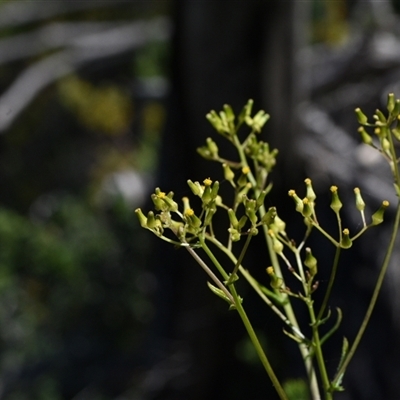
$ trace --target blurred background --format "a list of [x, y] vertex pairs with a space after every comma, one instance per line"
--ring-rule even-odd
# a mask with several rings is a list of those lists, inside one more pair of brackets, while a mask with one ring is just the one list
[[[255, 109], [264, 108], [272, 117], [266, 128], [265, 139], [280, 150], [277, 168], [273, 175], [275, 193], [271, 202], [278, 205], [280, 215], [289, 219], [294, 210], [286, 195], [288, 189], [302, 187], [302, 180], [309, 175], [320, 193], [335, 182], [350, 205], [345, 222], [355, 230], [360, 222], [353, 217], [352, 188], [359, 185], [372, 210], [385, 198], [396, 203], [387, 166], [359, 144], [354, 108], [359, 106], [369, 114], [385, 104], [388, 91], [400, 96], [400, 1], [349, 0], [271, 1], [141, 0], [65, 1], [0, 0], [0, 400], [133, 400], [274, 399], [275, 394], [247, 340], [239, 319], [208, 291], [205, 276], [185, 253], [163, 244], [138, 226], [134, 211], [137, 207], [150, 208], [148, 197], [156, 185], [175, 192], [178, 199], [188, 193], [185, 180], [222, 179], [220, 170], [194, 153], [213, 132], [204, 115], [228, 102], [238, 112], [250, 97], [255, 100]], [[397, 252], [373, 321], [343, 384], [348, 389], [338, 399], [397, 399], [400, 392], [400, 318], [399, 272]], [[354, 337], [369, 299], [389, 230], [384, 227], [355, 248], [352, 258], [345, 258], [331, 305], [342, 307], [345, 316], [341, 333], [326, 349], [331, 374], [339, 362], [341, 336]], [[243, 287], [251, 317], [283, 380], [299, 379], [304, 373], [294, 345], [282, 339], [282, 325]], [[262, 281], [267, 261], [254, 249], [244, 263]], [[313, 239], [320, 256], [333, 253], [326, 243]], [[329, 278], [329, 263], [321, 266], [321, 285]], [[319, 205], [329, 204], [328, 193], [320, 197]]]

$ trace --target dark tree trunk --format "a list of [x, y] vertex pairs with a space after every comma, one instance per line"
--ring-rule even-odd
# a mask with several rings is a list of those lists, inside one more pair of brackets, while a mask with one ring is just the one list
[[[238, 1], [177, 1], [176, 6], [176, 27], [172, 63], [172, 92], [170, 100], [170, 119], [163, 141], [160, 174], [160, 184], [163, 190], [174, 190], [178, 199], [188, 193], [186, 179], [201, 181], [208, 176], [218, 180], [222, 177], [220, 166], [203, 160], [195, 153], [195, 149], [204, 144], [206, 137], [214, 135], [213, 131], [204, 115], [211, 109], [220, 110], [224, 103], [230, 103], [235, 111], [239, 111], [249, 98], [255, 99], [255, 109], [262, 108], [273, 115], [264, 139], [281, 148], [284, 157], [290, 157], [290, 166], [295, 172], [293, 142], [291, 136], [295, 93], [293, 72], [294, 50], [293, 30], [294, 6], [292, 2]], [[274, 389], [260, 369], [247, 369], [235, 359], [234, 350], [237, 339], [246, 336], [236, 313], [228, 314], [225, 305], [211, 295], [206, 286], [206, 277], [184, 250], [175, 251], [163, 245], [157, 258], [164, 260], [157, 267], [164, 280], [162, 294], [170, 300], [168, 315], [163, 315], [168, 326], [169, 338], [179, 342], [186, 357], [186, 371], [169, 383], [159, 395], [159, 399], [178, 399], [187, 398], [193, 400], [228, 396], [232, 399], [243, 399], [245, 389], [247, 398], [265, 398], [269, 391], [274, 397]], [[289, 180], [289, 165], [282, 165], [282, 169], [275, 176], [278, 181]], [[232, 149], [224, 141], [220, 142], [220, 152], [229, 155]], [[257, 376], [262, 385], [254, 383]]]

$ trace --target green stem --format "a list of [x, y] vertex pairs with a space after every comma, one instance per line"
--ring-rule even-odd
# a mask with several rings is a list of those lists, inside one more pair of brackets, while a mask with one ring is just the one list
[[205, 251], [207, 255], [218, 270], [226, 282], [227, 280], [228, 282], [229, 276], [207, 245], [205, 241], [204, 236], [205, 235], [201, 234], [199, 236], [199, 241], [203, 250]]
[[[257, 285], [257, 284], [251, 274], [240, 265], [239, 270], [244, 277], [260, 296], [262, 300], [266, 302], [273, 312], [275, 312], [284, 323], [289, 326], [296, 336], [302, 339], [304, 338], [294, 313], [292, 307], [284, 307], [286, 316], [264, 295]], [[319, 389], [314, 367], [312, 363], [312, 358], [308, 346], [304, 343], [297, 343], [302, 356], [309, 381], [311, 393], [313, 400], [320, 400], [320, 396]], [[231, 251], [228, 249], [214, 237], [209, 236], [205, 237], [222, 251], [236, 264], [237, 260]], [[285, 294], [285, 299], [283, 302], [283, 306], [290, 299]]]
[[341, 247], [336, 247], [336, 250], [329, 280], [328, 286], [326, 291], [324, 297], [320, 310], [317, 317], [317, 321], [321, 320], [325, 311], [328, 302], [330, 297], [333, 286], [335, 279], [336, 274], [339, 260], [341, 251]]
[[232, 294], [235, 299], [235, 305], [238, 312], [255, 349], [260, 359], [260, 360], [273, 384], [281, 400], [289, 400], [284, 390], [274, 372], [263, 349], [253, 328], [241, 303], [241, 301], [238, 297], [234, 288], [234, 285], [230, 285], [230, 287]]
[[337, 372], [332, 382], [332, 386], [336, 386], [340, 380], [355, 353], [369, 322], [382, 286], [383, 281], [390, 261], [399, 227], [400, 219], [400, 200], [397, 205], [395, 220], [392, 231], [390, 240], [378, 278], [367, 310], [361, 325], [354, 341], [348, 353], [341, 366]]
[[312, 327], [313, 337], [313, 346], [317, 362], [321, 377], [322, 383], [324, 390], [326, 400], [332, 400], [332, 394], [330, 390], [330, 383], [326, 368], [322, 350], [322, 346], [319, 334], [318, 323], [315, 317], [312, 301], [309, 299], [307, 302], [308, 310], [309, 308], [310, 319]]
[[245, 254], [246, 254], [248, 247], [252, 238], [252, 235], [249, 234], [243, 247], [238, 259], [237, 260], [233, 271], [228, 281], [228, 285], [232, 283], [234, 281], [232, 281], [237, 273], [238, 269], [242, 262]]
[[[393, 138], [391, 133], [387, 134], [390, 145], [390, 149], [391, 157], [393, 165], [393, 171], [394, 179], [395, 183], [400, 184], [400, 175], [397, 161], [397, 157], [395, 147], [393, 142]], [[390, 126], [392, 122], [393, 121], [388, 121], [388, 129], [390, 133]]]
[[[249, 336], [258, 355], [265, 369], [281, 400], [288, 400], [283, 388], [275, 374], [261, 345], [253, 328], [241, 303], [242, 301], [237, 294], [234, 284], [230, 284], [228, 287], [234, 300], [233, 304], [234, 304], [240, 316]], [[203, 249], [224, 278], [227, 282], [230, 276], [225, 271], [205, 242], [203, 235], [199, 235], [199, 240]]]
[[230, 300], [232, 304], [234, 304], [234, 300], [231, 294], [223, 284], [210, 269], [207, 265], [197, 254], [192, 248], [188, 247], [186, 247], [187, 250], [196, 261], [203, 269], [211, 279], [224, 293], [229, 299]]
[[[309, 349], [304, 343], [299, 343], [298, 346], [303, 359], [309, 380], [310, 389], [313, 400], [319, 400], [320, 398], [319, 390], [314, 367], [313, 367]], [[279, 262], [276, 254], [273, 248], [272, 241], [268, 233], [268, 229], [266, 225], [263, 225], [263, 230], [272, 264], [277, 274], [283, 279]], [[299, 330], [300, 330], [299, 325], [295, 316], [289, 297], [284, 294], [284, 311], [291, 324]], [[247, 160], [237, 135], [235, 135], [233, 141], [234, 144], [238, 151], [242, 166], [248, 166]], [[256, 198], [258, 197], [261, 191], [257, 186], [257, 182], [252, 173], [249, 171], [248, 178], [253, 187], [254, 193]], [[261, 218], [262, 219], [266, 212], [264, 204], [263, 206], [262, 204], [258, 211]]]
[[333, 237], [328, 234], [324, 229], [320, 227], [320, 225], [316, 223], [312, 220], [312, 226], [318, 229], [327, 239], [333, 243], [335, 247], [338, 247], [340, 244], [340, 242], [336, 241]]

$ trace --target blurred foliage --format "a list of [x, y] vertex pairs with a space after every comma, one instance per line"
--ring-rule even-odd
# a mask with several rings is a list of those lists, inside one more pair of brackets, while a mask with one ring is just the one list
[[343, 43], [348, 38], [350, 26], [349, 25], [349, 18], [348, 9], [349, 5], [347, 1], [318, 1], [313, 2], [312, 6], [313, 18], [312, 17], [313, 22], [311, 26], [311, 41], [317, 43], [322, 42], [332, 46], [339, 45]]
[[133, 105], [130, 97], [117, 86], [113, 85], [109, 85], [98, 88], [95, 87], [88, 82], [78, 78], [77, 76], [72, 76], [63, 80], [59, 84], [59, 89], [61, 100], [77, 117], [78, 120], [89, 130], [112, 136], [116, 136], [124, 134], [129, 128], [131, 123], [133, 111]]
[[[60, 387], [69, 384], [53, 372], [59, 363], [56, 358], [62, 354], [64, 362], [74, 357], [67, 348], [78, 346], [82, 330], [91, 335], [100, 336], [96, 340], [104, 345], [102, 352], [107, 351], [128, 353], [134, 351], [141, 334], [141, 326], [152, 317], [152, 306], [147, 296], [152, 284], [142, 284], [150, 279], [140, 268], [143, 264], [145, 240], [138, 232], [132, 216], [132, 210], [121, 203], [115, 206], [110, 219], [92, 210], [79, 199], [68, 196], [43, 200], [52, 211], [52, 215], [39, 223], [34, 223], [9, 210], [0, 209], [0, 377], [11, 376], [10, 382], [21, 379], [29, 393], [33, 396], [37, 382], [47, 375], [56, 379]], [[25, 368], [41, 363], [46, 375], [37, 372], [37, 376], [27, 383], [23, 378]], [[95, 348], [86, 345], [84, 352], [97, 352]], [[15, 393], [11, 384], [10, 393]], [[20, 394], [21, 382], [17, 386]]]
[[[135, 50], [90, 63], [45, 88], [23, 112], [11, 127], [0, 136], [0, 180], [2, 184], [0, 195], [0, 400], [48, 400], [71, 399], [79, 393], [86, 399], [110, 399], [127, 389], [134, 373], [146, 326], [152, 320], [154, 312], [152, 298], [156, 285], [155, 277], [146, 270], [148, 239], [138, 227], [133, 211], [141, 200], [140, 193], [117, 191], [107, 192], [107, 183], [115, 176], [137, 177], [143, 186], [156, 167], [158, 140], [166, 118], [163, 95], [137, 91], [138, 79], [156, 78], [164, 81], [169, 47], [167, 42], [150, 42]], [[61, 12], [1, 29], [0, 39], [16, 37], [57, 22], [112, 22], [117, 24], [169, 14], [170, 1], [109, 2], [72, 4], [68, 1], [56, 1]], [[0, 64], [0, 93], [4, 93], [14, 81], [30, 67], [58, 49]], [[36, 2], [31, 2], [39, 15], [42, 11]]]

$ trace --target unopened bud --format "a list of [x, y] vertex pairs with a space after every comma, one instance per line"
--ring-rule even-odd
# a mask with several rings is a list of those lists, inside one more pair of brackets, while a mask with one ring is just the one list
[[280, 255], [283, 251], [283, 245], [277, 238], [274, 233], [272, 229], [271, 228], [268, 232], [268, 233], [272, 240], [273, 248], [275, 252], [276, 253]]
[[187, 183], [189, 187], [193, 193], [195, 195], [201, 197], [203, 194], [204, 189], [203, 189], [198, 181], [194, 182], [193, 182], [190, 180], [188, 180]]
[[306, 252], [306, 256], [304, 261], [304, 265], [309, 268], [309, 272], [311, 277], [314, 277], [317, 273], [317, 260], [313, 255], [310, 248], [308, 246], [305, 250]]
[[362, 112], [360, 108], [356, 108], [355, 111], [358, 122], [362, 125], [368, 123], [368, 120], [366, 115]]
[[282, 287], [283, 283], [283, 279], [279, 277], [276, 276], [274, 269], [271, 265], [270, 267], [266, 268], [266, 271], [267, 273], [270, 277], [270, 283], [272, 288], [274, 289], [278, 289]]
[[214, 158], [218, 157], [218, 152], [219, 150], [217, 145], [209, 136], [206, 140], [207, 146], [210, 152], [213, 157]]
[[372, 216], [372, 225], [374, 226], [382, 223], [384, 219], [384, 214], [386, 209], [389, 205], [389, 202], [385, 200], [385, 201], [382, 202], [381, 206]]
[[342, 204], [339, 198], [338, 194], [338, 190], [337, 186], [331, 186], [330, 191], [331, 189], [332, 194], [332, 198], [330, 208], [336, 213], [338, 213], [342, 207]]
[[358, 131], [364, 144], [371, 145], [373, 142], [372, 137], [366, 132], [365, 128], [361, 126], [361, 127], [358, 128]]
[[356, 204], [356, 208], [360, 211], [364, 211], [365, 207], [365, 203], [361, 195], [360, 189], [358, 187], [354, 188], [354, 189]]
[[381, 110], [377, 109], [375, 111], [375, 115], [373, 116], [377, 116], [377, 120], [380, 122], [384, 123], [384, 125], [387, 121], [385, 116], [382, 112]]
[[232, 182], [233, 182], [235, 175], [234, 173], [228, 164], [224, 163], [222, 164], [224, 175], [224, 177], [227, 181]]
[[288, 195], [293, 198], [294, 201], [296, 206], [296, 211], [301, 212], [303, 211], [303, 201], [299, 198], [294, 190], [289, 190]]
[[303, 202], [303, 206], [302, 215], [305, 217], [309, 217], [311, 216], [313, 211], [311, 206], [310, 203], [309, 199], [306, 197], [301, 201]]
[[316, 198], [316, 195], [314, 191], [312, 186], [312, 182], [310, 178], [306, 178], [304, 181], [306, 185], [306, 196], [309, 201], [313, 203]]
[[391, 114], [395, 107], [395, 98], [393, 93], [389, 93], [388, 95], [387, 104], [387, 109]]
[[139, 222], [142, 228], [146, 228], [147, 226], [147, 217], [145, 216], [140, 208], [137, 208], [135, 211], [136, 214], [139, 220]]
[[273, 224], [277, 214], [276, 209], [276, 207], [270, 207], [266, 213], [264, 215], [261, 222], [269, 227], [272, 223]]
[[352, 242], [349, 236], [349, 231], [346, 227], [346, 229], [344, 229], [342, 233], [343, 233], [342, 239], [340, 245], [340, 247], [344, 249], [348, 249], [352, 246]]

